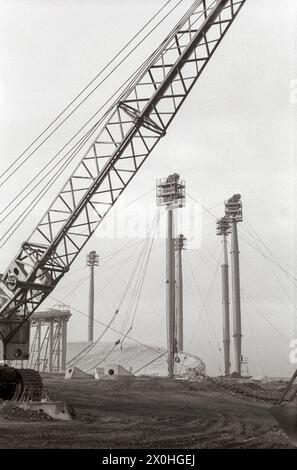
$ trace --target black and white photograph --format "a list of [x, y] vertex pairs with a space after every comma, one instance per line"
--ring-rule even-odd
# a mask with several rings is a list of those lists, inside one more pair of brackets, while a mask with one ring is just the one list
[[297, 449], [297, 207], [296, 174], [297, 96], [297, 0], [0, 0], [0, 450], [19, 450], [88, 450], [83, 460], [101, 465], [137, 468], [143, 465], [202, 468], [202, 454], [213, 455], [215, 450]]

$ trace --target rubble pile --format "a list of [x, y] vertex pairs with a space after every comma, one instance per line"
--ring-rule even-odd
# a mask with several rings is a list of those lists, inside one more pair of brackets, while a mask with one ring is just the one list
[[2, 402], [0, 405], [0, 416], [6, 419], [11, 419], [35, 421], [56, 421], [41, 409], [37, 410], [32, 410], [28, 409], [26, 410], [19, 407], [15, 404], [10, 402]]

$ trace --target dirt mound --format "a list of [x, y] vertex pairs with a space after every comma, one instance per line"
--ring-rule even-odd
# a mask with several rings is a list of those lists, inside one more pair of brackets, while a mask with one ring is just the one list
[[275, 395], [275, 394], [270, 393], [264, 389], [260, 387], [259, 387], [255, 384], [257, 386], [252, 386], [252, 384], [234, 384], [232, 385], [227, 387], [231, 393], [236, 394], [257, 400], [260, 400], [264, 402], [273, 403], [277, 401]]
[[264, 391], [263, 387], [261, 385], [254, 382], [247, 382], [243, 384], [241, 384], [245, 387], [252, 390]]
[[56, 421], [42, 410], [27, 410], [23, 409], [12, 403], [8, 402], [3, 402], [0, 405], [0, 417], [11, 420], [37, 421]]
[[241, 378], [241, 375], [239, 373], [235, 372], [232, 373], [227, 377], [232, 378]]

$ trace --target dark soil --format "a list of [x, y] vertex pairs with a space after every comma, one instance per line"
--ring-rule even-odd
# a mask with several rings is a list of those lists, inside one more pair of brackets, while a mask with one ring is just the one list
[[[43, 378], [46, 390], [52, 400], [62, 400], [74, 406], [77, 418], [72, 421], [53, 421], [18, 415], [8, 416], [0, 412], [0, 448], [141, 448], [180, 448], [190, 449], [213, 448], [290, 448], [287, 438], [269, 412], [269, 405], [246, 396], [236, 395], [213, 383], [142, 377], [135, 379], [119, 378], [99, 381], [86, 379], [66, 380], [60, 377], [47, 377]], [[258, 390], [266, 392], [264, 384]], [[270, 387], [268, 394], [273, 393]], [[248, 387], [251, 392], [253, 387]]]

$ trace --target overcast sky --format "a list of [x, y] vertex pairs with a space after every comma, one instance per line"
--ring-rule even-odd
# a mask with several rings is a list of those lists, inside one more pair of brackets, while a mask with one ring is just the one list
[[[222, 366], [221, 341], [220, 240], [215, 234], [215, 218], [224, 215], [223, 201], [235, 193], [242, 193], [244, 221], [240, 226], [241, 275], [243, 294], [243, 350], [249, 361], [250, 372], [256, 374], [285, 375], [292, 370], [289, 360], [289, 342], [294, 336], [294, 317], [297, 298], [293, 280], [262, 256], [255, 248], [265, 251], [266, 256], [278, 260], [287, 271], [296, 276], [296, 197], [295, 138], [297, 94], [296, 37], [296, 2], [271, 0], [247, 0], [246, 4], [174, 121], [166, 137], [162, 140], [102, 226], [75, 263], [72, 270], [53, 293], [54, 297], [83, 312], [87, 312], [87, 271], [84, 267], [86, 252], [95, 248], [103, 259], [96, 275], [96, 318], [107, 323], [117, 308], [142, 246], [141, 240], [155, 217], [155, 180], [177, 171], [187, 183], [187, 208], [180, 210], [177, 230], [182, 231], [189, 240], [184, 259], [185, 283], [185, 348], [202, 357], [211, 373], [217, 373]], [[141, 2], [134, 0], [0, 0], [0, 170], [4, 171], [63, 108], [165, 2], [160, 0]], [[0, 209], [4, 208], [18, 189], [44, 166], [53, 153], [113, 92], [160, 42], [191, 2], [186, 0], [170, 17], [98, 91], [56, 136], [1, 188]], [[163, 234], [165, 229], [164, 218], [153, 251], [131, 335], [147, 344], [165, 344], [165, 254]], [[30, 233], [68, 175], [67, 171], [0, 251], [2, 270], [16, 254], [20, 244]], [[86, 318], [74, 310], [69, 330], [71, 340], [86, 339]], [[21, 205], [1, 225], [1, 237], [13, 221], [23, 213], [25, 205]], [[96, 322], [95, 332], [98, 336], [104, 328]], [[120, 329], [125, 313], [125, 305], [117, 325]], [[138, 198], [138, 202], [125, 209], [119, 210]], [[119, 250], [123, 250], [110, 260], [108, 256]], [[114, 340], [114, 335], [108, 332], [106, 339]], [[124, 252], [123, 247], [130, 239], [130, 244]], [[259, 236], [257, 247], [254, 229]], [[104, 267], [103, 258], [110, 261]], [[211, 209], [212, 215], [201, 207]], [[52, 298], [47, 305], [55, 303]]]

